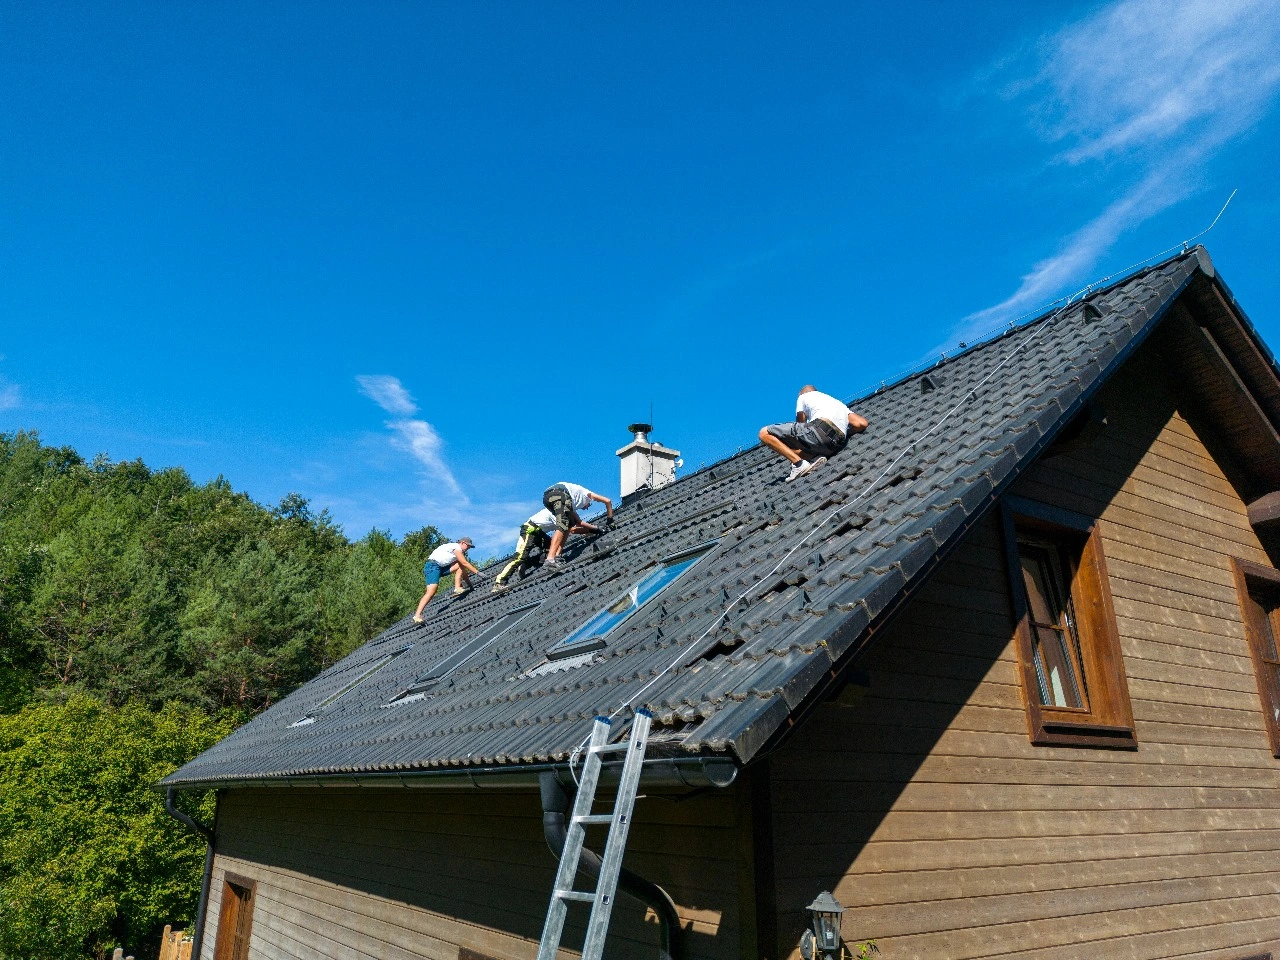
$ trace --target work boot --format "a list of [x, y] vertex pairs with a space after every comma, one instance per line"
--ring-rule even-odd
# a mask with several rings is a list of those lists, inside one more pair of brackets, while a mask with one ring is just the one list
[[562, 566], [565, 562], [561, 556], [557, 556], [553, 558], [549, 558], [544, 561], [544, 566], [555, 567]]
[[503, 593], [510, 589], [510, 585], [501, 581], [495, 581], [492, 588], [492, 593], [497, 594]]

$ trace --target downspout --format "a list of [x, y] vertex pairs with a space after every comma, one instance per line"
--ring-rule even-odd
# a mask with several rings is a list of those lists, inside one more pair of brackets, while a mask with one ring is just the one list
[[[681, 931], [678, 914], [672, 898], [661, 887], [623, 867], [619, 877], [619, 889], [652, 909], [658, 917], [661, 943], [661, 960], [683, 960], [680, 938]], [[555, 772], [547, 771], [538, 775], [543, 815], [544, 836], [553, 854], [560, 858], [567, 836], [567, 815], [569, 800], [565, 787], [558, 781]], [[578, 863], [579, 870], [594, 878], [599, 876], [601, 861], [598, 855], [584, 846]]]
[[200, 958], [214, 857], [214, 831], [176, 808], [173, 802], [175, 791], [175, 787], [168, 787], [165, 796], [165, 810], [172, 817], [193, 831], [203, 836], [206, 841], [206, 851], [201, 886], [195, 919], [191, 957], [195, 960]]

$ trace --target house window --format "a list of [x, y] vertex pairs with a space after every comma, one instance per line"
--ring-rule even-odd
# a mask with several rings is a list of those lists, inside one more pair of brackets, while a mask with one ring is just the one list
[[214, 956], [214, 960], [248, 960], [249, 946], [257, 882], [229, 873], [225, 875]]
[[1280, 570], [1241, 560], [1234, 560], [1238, 594], [1244, 616], [1245, 633], [1253, 663], [1267, 731], [1274, 757], [1280, 758], [1280, 634]]
[[541, 600], [517, 608], [502, 616], [470, 642], [466, 643], [417, 677], [413, 684], [392, 698], [390, 703], [400, 703], [423, 699], [430, 692], [444, 679], [478, 655], [490, 646], [540, 605]]
[[1015, 620], [1015, 642], [1031, 741], [1036, 744], [1136, 749], [1132, 714], [1102, 548], [1099, 522], [1083, 515], [1015, 497], [1007, 497], [1001, 503]]
[[628, 590], [617, 597], [575, 631], [551, 647], [547, 652], [548, 658], [553, 661], [603, 647], [607, 636], [649, 601], [677, 580], [707, 554], [713, 544], [703, 544], [691, 550], [683, 551], [665, 558]]
[[396, 659], [414, 647], [412, 643], [380, 658], [362, 670], [356, 677], [319, 703], [300, 719], [289, 725], [294, 728], [308, 725], [315, 722], [321, 712], [339, 700], [349, 692], [383, 669]]

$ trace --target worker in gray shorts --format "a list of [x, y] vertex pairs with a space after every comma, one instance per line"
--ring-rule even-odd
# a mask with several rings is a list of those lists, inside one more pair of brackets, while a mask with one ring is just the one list
[[793, 466], [785, 481], [790, 482], [825, 463], [827, 459], [844, 449], [850, 433], [860, 433], [868, 427], [868, 420], [851, 411], [840, 400], [818, 391], [811, 385], [805, 385], [798, 394], [795, 422], [768, 425], [760, 430], [759, 437], [764, 444], [786, 458]]
[[608, 498], [595, 493], [580, 485], [561, 481], [544, 491], [543, 503], [545, 508], [551, 512], [555, 519], [555, 527], [545, 563], [554, 566], [561, 564], [560, 554], [566, 539], [571, 532], [590, 533], [604, 533], [603, 528], [583, 521], [578, 513], [587, 509], [592, 501], [604, 503], [607, 513], [606, 524], [611, 524], [613, 515], [612, 501]]

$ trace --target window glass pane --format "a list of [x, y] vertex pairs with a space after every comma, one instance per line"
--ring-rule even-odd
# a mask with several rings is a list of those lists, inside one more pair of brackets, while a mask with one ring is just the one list
[[1051, 623], [1055, 619], [1049, 608], [1048, 596], [1047, 571], [1043, 562], [1043, 551], [1024, 548], [1024, 552], [1021, 561], [1029, 611], [1031, 617], [1034, 622], [1044, 624]]
[[1035, 646], [1035, 662], [1042, 703], [1047, 705], [1077, 708], [1083, 706], [1076, 679], [1074, 665], [1066, 634], [1060, 630], [1033, 626], [1032, 630]]
[[391, 699], [393, 703], [432, 689], [443, 680], [493, 644], [526, 616], [539, 606], [539, 601], [509, 612], [471, 641], [465, 644], [415, 678], [413, 685], [398, 693]]
[[1057, 549], [1043, 545], [1019, 542], [1019, 552], [1029, 616], [1034, 666], [1041, 703], [1050, 706], [1080, 708], [1085, 707], [1078, 670], [1078, 641], [1067, 603], [1070, 588]]
[[562, 650], [588, 641], [602, 639], [632, 614], [677, 579], [705, 555], [704, 551], [659, 566], [593, 616], [582, 626], [550, 649]]
[[1280, 622], [1280, 607], [1275, 603], [1275, 598], [1264, 595], [1256, 599], [1263, 611], [1264, 615], [1261, 619], [1263, 628], [1260, 633], [1260, 637], [1263, 658], [1272, 662], [1280, 660], [1277, 651], [1276, 635], [1277, 627]]

